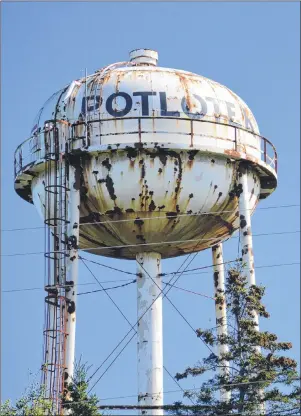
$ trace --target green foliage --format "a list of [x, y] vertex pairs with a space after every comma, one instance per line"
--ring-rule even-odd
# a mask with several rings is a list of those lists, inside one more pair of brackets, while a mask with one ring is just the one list
[[[277, 416], [300, 415], [300, 377], [297, 371], [297, 362], [291, 358], [281, 355], [282, 351], [290, 350], [293, 345], [289, 342], [278, 342], [277, 335], [264, 331], [259, 333], [254, 322], [254, 310], [258, 313], [260, 317], [266, 318], [270, 316], [261, 301], [265, 291], [264, 287], [256, 286], [248, 287], [241, 263], [227, 272], [225, 298], [227, 306], [228, 335], [218, 336], [215, 329], [207, 330], [197, 329], [197, 336], [212, 348], [216, 347], [218, 343], [227, 344], [230, 351], [218, 358], [213, 352], [194, 367], [189, 367], [182, 373], [175, 374], [177, 380], [189, 377], [208, 376], [199, 389], [192, 392], [186, 392], [185, 396], [191, 399], [196, 406], [188, 411], [181, 409], [181, 402], [177, 402], [177, 411], [172, 413], [179, 415], [186, 414], [205, 416], [236, 414], [249, 416], [262, 415]], [[218, 394], [222, 385], [224, 391], [231, 392], [231, 399], [227, 402], [221, 400]], [[218, 374], [218, 369], [225, 366], [226, 359], [229, 364], [229, 372], [224, 375]], [[260, 410], [260, 404], [264, 404], [265, 411]], [[219, 293], [217, 301], [221, 302]], [[222, 322], [217, 322], [218, 326]]]
[[45, 399], [44, 388], [40, 386], [36, 383], [33, 383], [26, 391], [24, 395], [16, 402], [15, 407], [11, 404], [10, 400], [5, 401], [0, 408], [0, 416], [43, 416], [49, 414], [51, 407], [51, 403]]
[[[75, 367], [74, 377], [72, 381], [68, 386], [68, 391], [63, 401], [64, 408], [69, 410], [71, 416], [100, 416], [101, 414], [98, 410], [98, 400], [96, 396], [88, 394], [88, 390], [87, 373], [89, 369], [86, 363], [82, 365], [80, 361]], [[53, 415], [51, 403], [48, 399], [45, 399], [45, 389], [37, 383], [33, 383], [28, 389], [22, 397], [16, 402], [14, 407], [9, 400], [0, 405], [0, 416], [48, 416]]]
[[88, 388], [87, 375], [89, 368], [86, 363], [82, 365], [80, 361], [75, 367], [73, 381], [68, 387], [68, 393], [64, 402], [64, 409], [71, 409], [71, 415], [78, 416], [99, 416], [100, 414], [98, 408], [97, 409], [98, 401], [96, 395], [88, 395]]

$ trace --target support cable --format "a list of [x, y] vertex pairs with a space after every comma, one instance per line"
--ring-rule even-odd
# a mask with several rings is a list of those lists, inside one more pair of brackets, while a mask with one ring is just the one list
[[[137, 333], [135, 326], [133, 326], [118, 306], [109, 295], [110, 299], [118, 310], [122, 315], [127, 322], [131, 327], [131, 330], [135, 330], [133, 335], [120, 352], [115, 358], [101, 375], [99, 379], [100, 380], [106, 373], [126, 347], [131, 341]], [[84, 259], [82, 257], [81, 259], [86, 267], [90, 272], [97, 282], [102, 288], [101, 291], [107, 290], [108, 289], [104, 289], [99, 281], [91, 270], [86, 264]], [[184, 392], [180, 385], [167, 369], [164, 365], [163, 367], [165, 370], [169, 375], [182, 390]], [[132, 283], [136, 283], [136, 280], [133, 281], [124, 285], [118, 287], [123, 287]], [[195, 403], [191, 400], [193, 404]], [[88, 292], [86, 293], [90, 293], [92, 292]]]
[[[90, 377], [88, 381], [88, 382], [92, 379], [102, 366], [114, 352], [132, 330], [132, 328], [117, 345], [109, 355], [102, 363], [94, 372]], [[136, 326], [141, 318], [145, 315], [152, 306], [157, 299], [161, 294], [165, 288], [164, 289], [160, 289], [160, 293], [159, 294], [153, 301], [145, 311], [138, 319], [134, 326]], [[178, 272], [181, 268], [185, 263], [192, 255], [192, 253], [190, 253], [187, 258], [184, 259], [184, 260], [178, 269]], [[194, 254], [193, 258], [188, 264], [186, 267], [187, 268], [198, 254], [198, 252]], [[93, 389], [100, 379], [100, 377], [93, 385], [90, 389], [89, 392]], [[165, 297], [167, 293], [171, 290], [172, 286], [167, 290], [167, 292], [163, 294], [163, 297]], [[178, 279], [179, 279], [181, 275], [179, 275], [174, 283], [175, 284]], [[170, 283], [174, 276], [173, 275], [169, 281], [169, 283]], [[119, 353], [117, 357], [121, 354]], [[196, 244], [195, 249], [197, 246]]]
[[109, 294], [105, 289], [101, 283], [97, 278], [95, 275], [87, 265], [85, 262], [85, 260], [81, 259], [86, 268], [88, 269], [90, 273], [99, 285], [109, 298], [114, 305], [119, 311], [127, 322], [131, 325], [127, 318], [119, 307]]
[[[292, 262], [290, 263], [282, 263], [266, 265], [256, 266], [255, 265], [255, 269], [268, 268], [280, 267], [289, 266], [300, 265], [300, 262]], [[26, 291], [44, 290], [44, 287], [31, 287], [33, 288], [10, 289], [6, 290], [2, 290], [2, 293], [10, 293]], [[183, 276], [188, 276], [204, 274], [208, 274], [209, 272], [187, 273], [190, 271], [195, 271], [213, 267], [212, 265], [210, 266], [206, 266], [198, 268], [190, 269], [183, 272]], [[134, 282], [133, 280], [129, 279], [116, 279], [118, 280], [113, 280], [99, 281], [102, 283], [111, 283], [124, 281], [130, 284]], [[85, 283], [81, 283], [76, 286], [96, 285], [95, 282], [89, 282]], [[168, 276], [172, 274], [177, 274], [180, 272], [176, 272], [164, 273], [163, 276]], [[109, 290], [121, 287], [124, 285], [108, 288], [103, 289], [105, 290]], [[96, 291], [86, 292], [89, 293], [99, 292], [103, 290], [94, 290]], [[186, 289], [175, 286], [174, 287], [179, 289], [186, 290]], [[162, 282], [166, 285], [170, 285], [166, 282]], [[85, 259], [85, 261], [89, 262], [91, 260]], [[229, 264], [230, 262], [224, 262]], [[235, 262], [236, 260], [230, 261]], [[224, 264], [223, 262], [219, 264]]]
[[118, 271], [118, 272], [126, 274], [131, 275], [137, 276], [137, 274], [132, 272], [130, 272], [123, 270], [110, 266], [104, 264], [88, 259], [85, 258], [81, 256], [79, 256], [79, 258], [88, 262], [99, 265], [100, 266], [113, 270]]
[[83, 295], [94, 293], [106, 291], [115, 289], [125, 287], [134, 283], [136, 283], [136, 280], [133, 280], [129, 282], [118, 286], [108, 287], [110, 288], [104, 288], [97, 290], [96, 290], [85, 292], [78, 293], [78, 296]]
[[[193, 327], [185, 317], [179, 310], [171, 300], [167, 296], [167, 294], [172, 288], [181, 275], [177, 278], [175, 282], [171, 284], [169, 281], [166, 285], [170, 286], [168, 290], [164, 293], [164, 289], [167, 288], [161, 289], [160, 287], [154, 279], [150, 275], [148, 271], [144, 268], [142, 264], [139, 264], [139, 266], [148, 276], [157, 287], [158, 288], [160, 292], [159, 294], [151, 304], [150, 306], [154, 305], [153, 304], [163, 292], [164, 296], [178, 313], [187, 324], [193, 331], [196, 335], [196, 331]], [[209, 349], [211, 353], [215, 353], [212, 350], [205, 341], [201, 338], [200, 339], [204, 344]], [[171, 281], [175, 276], [171, 276], [173, 277], [169, 280]], [[197, 251], [196, 255], [199, 254]], [[193, 259], [196, 257], [195, 255]], [[144, 315], [145, 314], [141, 315], [144, 316]], [[141, 319], [140, 317], [139, 320]]]

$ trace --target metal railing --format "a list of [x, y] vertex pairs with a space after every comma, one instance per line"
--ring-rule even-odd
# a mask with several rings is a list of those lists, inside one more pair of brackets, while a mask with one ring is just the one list
[[68, 129], [64, 136], [60, 135], [60, 139], [62, 139], [59, 145], [62, 153], [65, 151], [65, 143], [68, 142], [70, 135], [70, 124], [64, 120], [48, 120], [44, 122], [44, 127], [40, 129], [26, 140], [18, 146], [14, 154], [14, 167], [15, 179], [18, 174], [30, 166], [39, 161], [43, 161], [50, 158], [55, 154], [54, 142], [51, 138], [53, 131], [61, 126], [64, 126], [64, 130]]
[[[200, 119], [193, 119], [185, 117], [158, 116], [140, 117], [135, 117], [109, 118], [103, 118], [79, 122], [71, 123], [64, 120], [49, 120], [45, 122], [43, 128], [19, 145], [15, 152], [14, 158], [15, 178], [19, 175], [18, 174], [29, 166], [45, 158], [45, 154], [49, 152], [48, 146], [49, 140], [49, 135], [54, 125], [63, 125], [66, 130], [64, 143], [61, 143], [62, 153], [64, 152], [66, 142], [68, 142], [71, 150], [74, 146], [74, 142], [78, 140], [82, 140], [82, 147], [87, 146], [86, 137], [89, 138], [91, 127], [94, 123], [98, 123], [100, 127], [99, 142], [101, 145], [101, 138], [106, 136], [113, 135], [111, 136], [138, 134], [140, 142], [143, 142], [143, 135], [160, 133], [169, 134], [180, 134], [189, 137], [192, 142], [194, 136], [203, 136], [210, 137], [208, 134], [195, 134], [195, 123], [202, 123], [213, 124], [233, 128], [235, 140], [233, 140], [236, 151], [239, 151], [238, 131], [247, 133], [259, 139], [260, 141], [260, 147], [250, 146], [253, 150], [260, 152], [260, 159], [277, 173], [278, 163], [278, 159], [276, 150], [274, 146], [268, 139], [241, 126], [217, 121]], [[190, 128], [188, 132], [174, 132], [170, 131], [142, 130], [141, 125], [143, 120], [164, 120], [183, 121], [190, 124]], [[125, 121], [126, 120], [137, 120], [137, 128], [132, 131], [115, 132], [102, 134], [101, 127], [104, 123]], [[78, 135], [79, 129], [88, 129], [87, 136], [85, 131]], [[211, 138], [218, 139], [215, 135]]]

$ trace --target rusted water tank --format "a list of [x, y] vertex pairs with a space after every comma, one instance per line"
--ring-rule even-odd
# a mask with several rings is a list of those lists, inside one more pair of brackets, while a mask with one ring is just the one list
[[165, 258], [203, 250], [229, 237], [239, 227], [237, 174], [239, 163], [247, 163], [251, 168], [247, 183], [252, 192], [252, 213], [259, 201], [275, 190], [277, 181], [277, 156], [273, 145], [260, 135], [256, 120], [247, 105], [234, 93], [224, 86], [205, 77], [181, 70], [157, 67], [158, 53], [148, 49], [139, 49], [130, 52], [130, 61], [110, 65], [97, 71], [92, 75], [74, 81], [53, 95], [40, 110], [31, 133], [31, 137], [19, 146], [15, 155], [15, 189], [20, 196], [33, 203], [43, 218], [45, 202], [45, 147], [51, 131], [55, 128], [59, 137], [61, 158], [67, 146], [79, 168], [81, 185], [80, 225], [80, 248], [95, 254], [120, 258], [133, 259], [141, 249], [159, 253]]

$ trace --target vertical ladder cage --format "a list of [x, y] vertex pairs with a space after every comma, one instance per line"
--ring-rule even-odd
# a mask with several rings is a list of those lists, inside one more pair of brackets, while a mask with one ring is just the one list
[[68, 248], [67, 240], [68, 212], [68, 123], [62, 120], [51, 120], [44, 123], [45, 165], [45, 178], [44, 182], [45, 198], [45, 289], [46, 293], [45, 302], [44, 345], [43, 356], [44, 362], [42, 368], [42, 384], [45, 389], [45, 398], [49, 399], [52, 407], [51, 412], [58, 415], [62, 415], [62, 400], [66, 393], [66, 379], [65, 375], [66, 365], [66, 339], [68, 335], [66, 329], [68, 302], [66, 294], [70, 289], [66, 283]]

